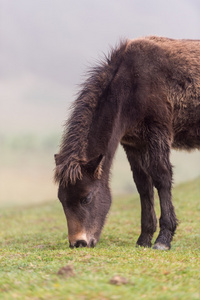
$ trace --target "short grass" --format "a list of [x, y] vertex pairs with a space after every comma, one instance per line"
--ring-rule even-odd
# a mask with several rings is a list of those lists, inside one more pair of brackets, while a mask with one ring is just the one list
[[[37, 206], [29, 207], [4, 209], [0, 214], [0, 299], [94, 299], [200, 299], [200, 178], [189, 183], [176, 187], [173, 192], [176, 210], [180, 223], [170, 251], [162, 252], [151, 249], [135, 248], [135, 243], [140, 231], [140, 208], [138, 196], [115, 197], [114, 202], [100, 241], [96, 248], [92, 249], [85, 248], [75, 249], [68, 249], [66, 222], [61, 206], [58, 201]], [[65, 278], [57, 275], [58, 270], [65, 265], [72, 265], [76, 276]], [[110, 284], [110, 279], [117, 274], [124, 277], [128, 280], [127, 284], [118, 286]], [[158, 200], [157, 198], [157, 213], [159, 216]]]

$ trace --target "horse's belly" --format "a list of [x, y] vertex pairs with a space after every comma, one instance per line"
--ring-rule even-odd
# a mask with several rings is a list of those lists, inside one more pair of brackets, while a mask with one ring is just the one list
[[173, 120], [173, 130], [174, 134], [173, 143], [172, 147], [179, 149], [184, 149], [188, 150], [195, 149], [195, 148], [200, 149], [200, 97], [196, 97], [198, 98], [189, 99], [191, 100], [189, 101], [185, 98], [181, 99], [185, 101], [179, 101], [179, 103], [174, 107]]
[[182, 149], [189, 150], [196, 149], [200, 149], [200, 123], [196, 125], [191, 125], [186, 128], [180, 130], [175, 132], [174, 135], [174, 137], [172, 147], [176, 149]]

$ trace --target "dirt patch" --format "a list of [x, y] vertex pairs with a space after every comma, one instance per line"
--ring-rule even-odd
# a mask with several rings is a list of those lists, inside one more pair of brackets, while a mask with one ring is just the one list
[[58, 273], [57, 273], [58, 275], [63, 277], [66, 278], [72, 277], [75, 276], [74, 268], [73, 265], [67, 265], [59, 269]]
[[125, 278], [118, 275], [116, 275], [112, 278], [111, 278], [109, 282], [111, 283], [109, 284], [118, 285], [124, 285], [129, 283], [129, 281]]

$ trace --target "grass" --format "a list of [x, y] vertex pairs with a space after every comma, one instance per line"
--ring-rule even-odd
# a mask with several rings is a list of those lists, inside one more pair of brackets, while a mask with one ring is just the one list
[[[92, 249], [83, 248], [73, 249], [68, 249], [66, 222], [61, 206], [58, 201], [30, 207], [12, 208], [3, 209], [0, 214], [0, 299], [50, 299], [165, 299], [200, 299], [200, 231], [200, 179], [176, 187], [173, 192], [176, 210], [180, 223], [170, 251], [162, 252], [151, 249], [135, 248], [135, 243], [140, 232], [140, 208], [138, 196], [115, 197], [110, 214], [103, 232], [101, 239], [96, 248]], [[75, 275], [68, 278], [57, 275], [58, 270], [65, 265], [73, 266]], [[110, 279], [117, 274], [124, 277], [128, 280], [127, 284], [118, 286], [110, 284]], [[159, 215], [158, 198], [156, 204], [157, 215]]]

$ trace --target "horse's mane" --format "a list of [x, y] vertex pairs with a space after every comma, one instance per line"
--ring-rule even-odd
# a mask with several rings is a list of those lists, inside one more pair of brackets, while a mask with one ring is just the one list
[[87, 158], [86, 154], [88, 135], [92, 121], [92, 118], [99, 99], [111, 82], [118, 70], [121, 63], [122, 62], [127, 45], [127, 41], [123, 41], [116, 49], [111, 49], [110, 55], [89, 71], [89, 76], [85, 83], [81, 85], [82, 88], [71, 108], [72, 110], [71, 115], [65, 125], [61, 144], [59, 153], [56, 156], [56, 166], [54, 178], [56, 182], [62, 182], [66, 185], [70, 181], [73, 185], [77, 179], [82, 179], [82, 175], [81, 166], [87, 162]]

